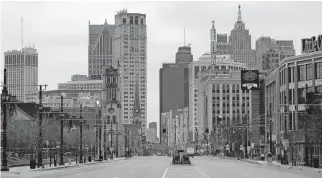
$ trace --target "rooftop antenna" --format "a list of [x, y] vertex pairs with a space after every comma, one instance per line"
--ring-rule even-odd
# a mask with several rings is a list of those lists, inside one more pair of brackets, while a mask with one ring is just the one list
[[184, 28], [184, 47], [185, 45], [185, 26]]
[[23, 49], [23, 17], [21, 17], [21, 39], [22, 51]]

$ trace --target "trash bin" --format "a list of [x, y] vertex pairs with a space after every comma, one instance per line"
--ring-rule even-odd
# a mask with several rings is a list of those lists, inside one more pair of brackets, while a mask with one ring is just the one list
[[57, 166], [57, 160], [55, 158], [54, 162], [54, 166]]
[[315, 168], [319, 168], [319, 158], [313, 158], [313, 167]]
[[36, 160], [32, 158], [31, 160], [30, 158], [30, 169], [35, 169], [36, 167]]
[[88, 162], [92, 162], [92, 157], [90, 156], [88, 156]]

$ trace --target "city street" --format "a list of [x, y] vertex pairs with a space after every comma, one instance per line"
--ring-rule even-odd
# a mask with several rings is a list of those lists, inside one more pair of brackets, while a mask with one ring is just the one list
[[284, 177], [289, 178], [320, 178], [322, 174], [315, 171], [290, 169], [286, 169], [277, 167], [273, 167], [266, 165], [262, 165], [252, 164], [236, 160], [228, 160], [211, 157], [199, 157], [191, 158], [192, 162], [192, 165], [171, 165], [171, 158], [162, 156], [153, 156], [149, 157], [135, 157], [128, 160], [121, 160], [113, 162], [89, 165], [85, 165], [77, 167], [46, 171], [26, 171], [19, 174], [3, 174], [2, 177], [31, 178], [54, 178], [58, 177], [63, 178], [87, 178], [91, 177], [100, 178], [133, 178], [137, 177], [144, 178], [178, 178], [182, 177], [205, 178], [215, 177], [224, 178], [273, 178], [280, 178]]

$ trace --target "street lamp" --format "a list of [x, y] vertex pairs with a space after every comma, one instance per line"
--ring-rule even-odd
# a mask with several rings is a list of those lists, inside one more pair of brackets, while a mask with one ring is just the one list
[[[5, 85], [2, 91], [1, 98], [1, 100], [3, 116], [2, 134], [2, 150], [1, 171], [9, 171], [9, 168], [7, 164], [8, 163], [7, 156], [7, 102], [10, 102], [12, 98], [10, 94], [8, 96], [7, 91], [7, 89]], [[6, 73], [5, 74], [6, 76]]]

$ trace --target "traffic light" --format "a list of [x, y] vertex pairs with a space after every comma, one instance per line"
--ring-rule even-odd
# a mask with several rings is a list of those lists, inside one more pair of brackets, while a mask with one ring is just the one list
[[164, 130], [161, 132], [166, 133], [166, 129], [162, 129]]
[[205, 129], [205, 133], [209, 133], [209, 129]]

